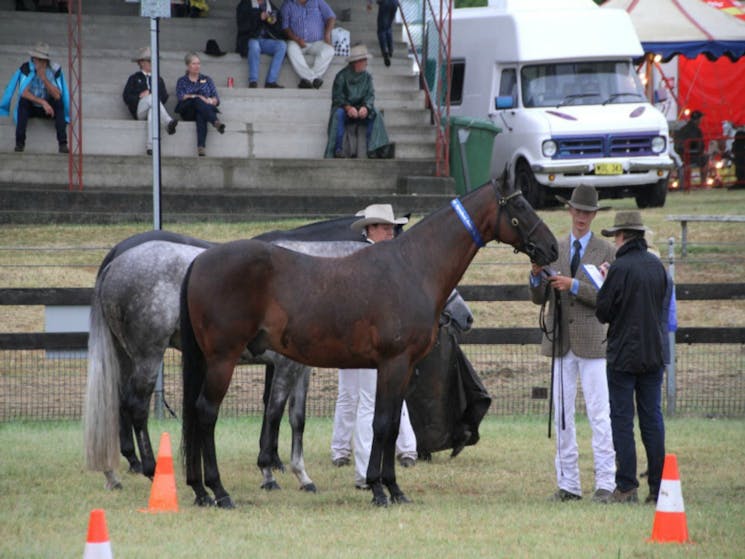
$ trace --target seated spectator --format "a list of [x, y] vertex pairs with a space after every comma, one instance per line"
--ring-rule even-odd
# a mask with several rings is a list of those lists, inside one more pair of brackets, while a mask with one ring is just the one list
[[241, 0], [236, 8], [236, 19], [238, 28], [236, 50], [243, 57], [248, 57], [249, 88], [258, 88], [258, 78], [261, 54], [269, 54], [272, 58], [265, 82], [265, 88], [283, 88], [277, 83], [287, 48], [284, 31], [282, 30], [279, 11], [275, 10], [268, 0]]
[[190, 52], [185, 56], [186, 74], [177, 80], [176, 91], [178, 101], [175, 112], [181, 115], [182, 120], [189, 121], [196, 121], [197, 141], [197, 152], [199, 156], [204, 156], [206, 152], [207, 123], [211, 123], [222, 135], [225, 130], [225, 125], [218, 118], [220, 100], [213, 80], [208, 76], [201, 73], [201, 61], [196, 52]]
[[[140, 70], [129, 76], [122, 95], [124, 101], [133, 117], [137, 120], [147, 120], [146, 141], [146, 151], [148, 155], [152, 155], [152, 102], [151, 85], [152, 81], [151, 52], [149, 46], [139, 49], [137, 56], [131, 60], [137, 63]], [[170, 116], [164, 105], [168, 98], [168, 95], [163, 77], [158, 78], [159, 113], [160, 123], [166, 125], [168, 134], [174, 135], [178, 121]]]
[[364, 123], [366, 127], [367, 158], [389, 158], [393, 156], [393, 144], [389, 143], [382, 116], [374, 108], [374, 89], [372, 76], [367, 70], [369, 55], [366, 46], [359, 44], [353, 46], [347, 59], [348, 65], [338, 72], [334, 80], [332, 92], [332, 105], [328, 128], [328, 141], [325, 153], [326, 158], [343, 158], [347, 156], [343, 144], [347, 125], [351, 123]]
[[69, 153], [66, 128], [69, 121], [69, 94], [61, 66], [51, 61], [50, 46], [45, 43], [39, 42], [29, 51], [30, 59], [22, 64], [12, 77], [5, 90], [0, 103], [0, 116], [9, 116], [12, 99], [17, 87], [19, 97], [14, 113], [14, 119], [16, 123], [15, 152], [23, 152], [25, 148], [28, 118], [41, 118], [54, 119], [58, 144], [60, 153]]
[[[324, 0], [285, 0], [281, 8], [282, 27], [288, 37], [287, 55], [293, 68], [300, 78], [299, 88], [307, 89], [314, 88], [319, 89], [323, 83], [323, 77], [333, 59], [335, 52], [332, 44], [331, 33], [336, 20], [335, 14]], [[312, 58], [312, 64], [307, 63], [306, 56]]]

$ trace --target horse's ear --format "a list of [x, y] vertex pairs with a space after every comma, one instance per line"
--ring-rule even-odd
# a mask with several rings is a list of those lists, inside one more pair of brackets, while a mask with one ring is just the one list
[[503, 172], [499, 180], [499, 186], [501, 191], [506, 194], [512, 192], [514, 188], [514, 184], [510, 184], [509, 179], [509, 168], [507, 163], [505, 166]]

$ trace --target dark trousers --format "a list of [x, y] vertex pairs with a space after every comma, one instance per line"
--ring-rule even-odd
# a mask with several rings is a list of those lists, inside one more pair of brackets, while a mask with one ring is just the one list
[[659, 492], [665, 454], [665, 430], [661, 407], [661, 398], [663, 369], [656, 373], [638, 375], [608, 369], [611, 426], [617, 462], [616, 480], [617, 490], [628, 491], [639, 486], [637, 475], [637, 459], [634, 435], [634, 423], [635, 401], [638, 414], [641, 437], [647, 456], [649, 493], [656, 497]]
[[26, 131], [29, 118], [37, 118], [54, 119], [55, 123], [57, 139], [58, 143], [62, 144], [67, 143], [67, 124], [65, 120], [64, 107], [62, 99], [56, 100], [50, 97], [46, 99], [54, 111], [54, 117], [49, 117], [42, 107], [36, 106], [29, 100], [22, 97], [19, 100], [17, 110], [16, 145], [25, 145], [26, 141]]
[[206, 147], [207, 123], [214, 123], [217, 119], [218, 110], [215, 106], [209, 105], [200, 99], [196, 98], [179, 101], [174, 111], [179, 114], [184, 121], [196, 121], [197, 143], [198, 147]]
[[390, 56], [393, 54], [393, 46], [392, 25], [395, 19], [396, 12], [398, 7], [398, 0], [380, 0], [379, 3], [377, 18], [377, 34], [382, 54]]

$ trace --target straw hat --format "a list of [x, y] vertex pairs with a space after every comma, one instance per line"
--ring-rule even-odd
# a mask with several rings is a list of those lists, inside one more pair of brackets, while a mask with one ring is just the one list
[[33, 58], [48, 60], [51, 60], [51, 51], [50, 47], [47, 43], [41, 42], [37, 42], [33, 48], [28, 51], [29, 55]]
[[151, 61], [151, 51], [150, 47], [143, 47], [138, 49], [136, 56], [131, 59], [132, 62], [138, 62], [144, 60]]
[[356, 214], [363, 216], [363, 218], [351, 224], [351, 230], [360, 231], [368, 225], [377, 224], [385, 224], [396, 225], [408, 223], [408, 218], [405, 217], [395, 218], [392, 206], [389, 204], [373, 204], [368, 206], [363, 210]]
[[596, 189], [590, 185], [578, 185], [572, 192], [571, 198], [568, 200], [560, 196], [556, 195], [556, 199], [562, 203], [579, 210], [591, 212], [593, 211], [597, 211], [601, 208], [598, 204], [598, 194]]
[[634, 210], [629, 211], [618, 211], [615, 216], [613, 226], [607, 229], [602, 229], [601, 232], [603, 236], [610, 237], [614, 236], [616, 232], [626, 230], [649, 231], [649, 229], [642, 224], [641, 212]]
[[368, 59], [372, 58], [364, 44], [355, 44], [351, 49], [348, 57], [347, 58], [347, 63], [350, 63], [365, 59]]

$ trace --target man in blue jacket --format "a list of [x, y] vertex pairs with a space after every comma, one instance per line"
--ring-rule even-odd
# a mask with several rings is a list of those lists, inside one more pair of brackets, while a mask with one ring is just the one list
[[61, 67], [51, 61], [50, 48], [46, 43], [39, 42], [29, 52], [30, 60], [23, 63], [10, 80], [0, 101], [0, 116], [9, 116], [11, 101], [16, 89], [18, 89], [19, 97], [14, 113], [14, 120], [16, 124], [16, 152], [23, 152], [25, 148], [28, 119], [34, 117], [54, 119], [59, 147], [59, 153], [68, 153], [67, 134], [66, 126], [69, 121], [69, 94]]
[[663, 312], [668, 284], [667, 274], [660, 260], [650, 252], [644, 235], [647, 230], [638, 211], [618, 211], [612, 228], [601, 230], [604, 236], [614, 236], [617, 248], [616, 257], [597, 296], [596, 315], [600, 322], [609, 324], [607, 336], [607, 372], [610, 403], [611, 426], [617, 461], [616, 488], [610, 502], [631, 503], [638, 502], [637, 458], [634, 437], [634, 423], [635, 407], [639, 417], [639, 428], [647, 456], [649, 493], [646, 502], [655, 503], [659, 493], [665, 454], [665, 430], [661, 407], [661, 392], [664, 366], [663, 345]]

